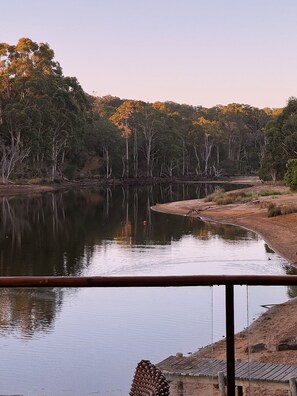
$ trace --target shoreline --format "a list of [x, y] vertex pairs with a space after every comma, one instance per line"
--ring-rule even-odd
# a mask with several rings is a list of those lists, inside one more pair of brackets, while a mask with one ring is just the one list
[[[267, 214], [267, 206], [272, 203], [281, 206], [293, 206], [297, 208], [297, 194], [290, 193], [288, 187], [267, 185], [259, 183], [257, 178], [253, 177], [239, 178], [230, 179], [226, 184], [250, 184], [252, 185], [239, 191], [248, 191], [257, 192], [270, 190], [279, 191], [283, 195], [267, 196], [261, 196], [256, 202], [254, 201], [244, 204], [238, 204], [218, 205], [212, 202], [207, 202], [203, 199], [198, 199], [159, 204], [152, 206], [152, 210], [165, 213], [199, 218], [205, 222], [212, 222], [230, 225], [238, 226], [254, 232], [261, 236], [264, 240], [273, 250], [284, 258], [291, 264], [297, 267], [297, 212], [269, 218]], [[66, 190], [70, 189], [99, 188], [109, 187], [116, 184], [102, 184], [95, 181], [86, 180], [78, 182], [68, 182], [48, 184], [12, 184], [0, 185], [0, 197], [12, 197], [16, 195], [29, 195]], [[220, 184], [225, 182], [217, 180], [216, 183]], [[227, 192], [231, 193], [236, 190]]]
[[186, 201], [179, 201], [152, 206], [152, 210], [164, 213], [200, 218], [203, 222], [214, 222], [229, 225], [239, 226], [254, 232], [261, 236], [264, 240], [273, 250], [284, 258], [291, 264], [297, 267], [297, 213], [291, 213], [269, 218], [267, 208], [271, 203], [281, 207], [297, 207], [297, 194], [290, 193], [288, 188], [281, 186], [271, 186], [263, 185], [250, 187], [240, 190], [258, 192], [271, 190], [280, 192], [283, 195], [261, 196], [255, 201], [243, 204], [239, 203], [223, 205], [219, 205], [213, 202], [207, 202], [203, 199], [198, 199]]
[[[245, 228], [260, 235], [273, 250], [288, 261], [291, 265], [297, 267], [297, 213], [292, 213], [269, 218], [267, 208], [271, 202], [282, 207], [297, 206], [297, 194], [290, 193], [289, 189], [283, 186], [256, 185], [242, 190], [256, 192], [271, 190], [278, 191], [283, 195], [267, 196], [261, 196], [255, 201], [243, 204], [218, 205], [212, 202], [207, 202], [203, 199], [176, 202], [154, 205], [152, 209], [159, 212], [200, 218], [202, 221], [233, 225]], [[283, 303], [273, 306], [263, 313], [254, 321], [248, 324], [247, 328], [235, 334], [235, 358], [245, 361], [255, 361], [271, 363], [297, 364], [297, 342], [296, 337], [297, 299], [296, 297]], [[191, 356], [221, 359], [225, 360], [226, 352], [226, 343], [224, 338], [194, 352]], [[262, 395], [271, 395], [270, 391], [263, 391]]]
[[227, 179], [215, 180], [192, 180], [172, 178], [170, 179], [159, 178], [143, 179], [107, 179], [109, 180], [98, 179], [64, 180], [60, 182], [37, 183], [29, 180], [24, 180], [19, 183], [12, 182], [7, 184], [0, 184], [0, 197], [7, 196], [21, 195], [23, 194], [27, 195], [39, 193], [60, 191], [62, 190], [86, 188], [109, 188], [115, 186], [138, 186], [158, 184], [197, 184], [201, 183], [214, 184], [232, 184], [253, 185], [259, 183], [258, 177], [250, 176], [248, 177], [235, 177]]
[[[202, 199], [179, 201], [152, 206], [152, 210], [170, 214], [180, 215], [192, 217], [198, 217], [205, 222], [214, 222], [229, 225], [239, 226], [246, 229], [254, 232], [261, 236], [272, 249], [292, 264], [297, 267], [297, 213], [292, 213], [275, 217], [268, 218], [267, 213], [267, 206], [271, 203], [279, 205], [295, 206], [297, 209], [297, 194], [290, 193], [288, 187], [261, 184], [258, 178], [254, 177], [236, 177], [227, 181], [217, 179], [216, 183], [221, 184], [248, 184], [252, 185], [239, 191], [257, 191], [255, 192], [271, 190], [278, 191], [283, 195], [260, 197], [255, 201], [250, 202], [246, 204], [238, 204], [218, 205], [212, 202], [206, 202]], [[110, 187], [117, 184], [112, 183], [108, 184], [100, 183], [94, 180], [83, 180], [74, 182], [66, 181], [62, 183], [44, 184], [33, 184], [29, 182], [22, 184], [10, 184], [0, 185], [0, 197], [12, 197], [18, 195], [33, 195], [71, 189], [100, 188]], [[236, 190], [227, 192], [231, 193]]]
[[[203, 221], [239, 226], [259, 234], [269, 246], [293, 266], [297, 267], [297, 213], [284, 214], [274, 217], [268, 217], [268, 206], [273, 203], [282, 208], [297, 208], [297, 194], [290, 193], [288, 188], [279, 186], [271, 186], [264, 185], [250, 187], [242, 190], [256, 192], [271, 190], [278, 191], [283, 195], [262, 196], [248, 203], [221, 205], [201, 199], [175, 202], [164, 204], [157, 204], [151, 209], [165, 213], [199, 218]], [[235, 360], [249, 361], [268, 363], [297, 365], [297, 340], [296, 336], [297, 314], [297, 299], [296, 294], [297, 290], [294, 285], [288, 292], [288, 299], [291, 291], [291, 299], [283, 303], [272, 306], [256, 318], [250, 318], [246, 328], [234, 335]], [[226, 360], [226, 339], [224, 338], [209, 345], [198, 349], [188, 356], [193, 366], [193, 360], [204, 358]], [[185, 386], [194, 395], [198, 385], [201, 396], [219, 393], [210, 385], [202, 385], [198, 382], [188, 381], [187, 377], [183, 377]], [[285, 396], [289, 391], [273, 391], [262, 386], [258, 387], [257, 382], [252, 382], [252, 393], [258, 396]]]

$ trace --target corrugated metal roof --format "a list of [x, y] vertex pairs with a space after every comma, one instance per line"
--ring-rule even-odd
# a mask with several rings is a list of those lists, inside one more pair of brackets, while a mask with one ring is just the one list
[[[210, 377], [217, 376], [218, 372], [221, 371], [226, 373], [226, 361], [214, 359], [198, 358], [194, 356], [185, 357], [183, 356], [171, 356], [156, 365], [162, 372], [170, 374]], [[297, 365], [276, 364], [251, 361], [249, 362], [237, 360], [235, 363], [235, 378], [243, 380], [255, 380], [281, 382], [287, 382], [291, 378], [297, 378]]]

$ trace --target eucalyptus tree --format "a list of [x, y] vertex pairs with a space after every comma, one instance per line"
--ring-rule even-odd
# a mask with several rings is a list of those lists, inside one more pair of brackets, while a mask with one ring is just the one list
[[289, 159], [297, 159], [297, 99], [293, 97], [288, 100], [288, 104], [276, 118], [267, 124], [265, 131], [266, 143], [264, 154], [261, 164], [260, 173], [260, 177], [264, 179], [271, 179], [274, 181], [283, 179], [286, 169], [286, 164]]
[[107, 96], [100, 97], [96, 96], [91, 98], [94, 111], [104, 118], [111, 118], [114, 113], [115, 113], [117, 109], [124, 101], [124, 100], [114, 96], [110, 95], [105, 95]]
[[227, 136], [227, 157], [230, 162], [232, 162], [234, 170], [237, 172], [241, 172], [242, 168], [242, 163], [245, 159], [244, 144], [245, 140], [245, 136], [247, 132], [245, 121], [244, 110], [244, 106], [236, 103], [223, 106], [220, 116], [223, 123]]
[[94, 113], [92, 121], [89, 126], [84, 140], [84, 144], [89, 156], [98, 156], [103, 159], [104, 176], [108, 179], [113, 176], [117, 177], [121, 175], [120, 170], [120, 157], [123, 146], [120, 134], [118, 128], [109, 120]]
[[203, 132], [202, 127], [199, 123], [195, 122], [194, 122], [188, 134], [188, 140], [187, 140], [190, 147], [192, 148], [193, 152], [191, 156], [194, 160], [191, 160], [191, 164], [195, 164], [193, 168], [196, 175], [201, 175], [202, 173], [202, 167], [201, 160], [202, 162], [201, 153], [203, 142]]
[[140, 145], [145, 161], [145, 173], [147, 177], [152, 177], [154, 174], [154, 170], [157, 163], [158, 151], [159, 151], [158, 144], [158, 140], [160, 136], [163, 126], [163, 121], [161, 112], [155, 109], [149, 104], [145, 104], [142, 109], [135, 114], [135, 120], [140, 132], [141, 140]]
[[164, 153], [164, 148], [166, 151], [166, 155], [163, 155], [165, 162], [163, 162], [163, 169], [167, 160], [167, 165], [170, 175], [175, 167], [176, 173], [183, 176], [187, 175], [189, 168], [189, 156], [188, 134], [192, 126], [192, 118], [197, 115], [194, 106], [182, 105], [172, 102], [155, 102], [152, 106], [162, 114], [166, 128], [162, 131], [159, 144], [163, 144], [163, 148], [162, 152]]
[[[88, 106], [88, 100], [79, 84], [75, 78], [64, 77], [59, 63], [54, 60], [54, 52], [47, 43], [37, 43], [27, 38], [21, 38], [16, 45], [10, 45], [6, 43], [0, 43], [0, 142], [2, 154], [2, 174], [5, 173], [3, 157], [13, 163], [13, 169], [27, 157], [27, 162], [33, 172], [39, 173], [40, 169], [44, 169], [53, 180], [61, 171], [64, 163], [67, 150], [71, 148], [71, 142], [73, 138], [80, 134], [84, 127], [86, 113]], [[6, 172], [5, 179], [11, 175]]]
[[137, 177], [144, 174], [150, 176], [159, 174], [166, 175], [187, 175], [194, 171], [197, 175], [211, 176], [223, 174], [247, 174], [257, 172], [264, 151], [265, 141], [264, 126], [273, 117], [274, 111], [270, 109], [261, 110], [247, 105], [234, 103], [227, 106], [218, 105], [209, 109], [199, 106], [182, 105], [172, 102], [156, 102], [152, 104], [134, 100], [124, 100], [109, 96], [101, 98], [96, 98], [96, 105], [100, 115], [111, 120], [119, 129], [119, 133], [124, 143], [122, 155], [122, 177]]
[[211, 121], [207, 120], [203, 117], [200, 117], [198, 121], [202, 128], [203, 134], [203, 145], [202, 156], [204, 164], [204, 176], [212, 176], [212, 167], [216, 174], [219, 173], [219, 153], [217, 149], [216, 162], [216, 167], [214, 162], [211, 166], [210, 162], [216, 140], [219, 138], [219, 126], [217, 121]]
[[283, 145], [284, 141], [284, 137], [278, 122], [276, 120], [269, 122], [265, 130], [266, 144], [264, 154], [262, 159], [260, 168], [259, 173], [260, 178], [264, 180], [271, 180], [275, 182], [278, 179], [282, 179], [284, 172], [287, 157], [288, 156], [284, 157], [284, 149]]
[[156, 163], [158, 147], [157, 146], [157, 139], [162, 127], [161, 112], [156, 109], [150, 104], [139, 101], [127, 100], [120, 105], [110, 119], [120, 128], [122, 137], [125, 139], [125, 148], [126, 146], [125, 156], [123, 162], [123, 175], [129, 178], [129, 161], [130, 155], [129, 146], [129, 142], [133, 136], [133, 168], [135, 177], [139, 177], [139, 167], [141, 167], [140, 162], [144, 163], [145, 168], [144, 172], [147, 177], [152, 177]]
[[268, 112], [248, 105], [233, 103], [226, 106], [222, 106], [218, 116], [223, 128], [226, 140], [226, 154], [225, 163], [230, 168], [242, 174], [256, 173], [258, 169], [264, 152], [265, 142], [264, 127], [271, 118]]
[[286, 172], [284, 178], [285, 183], [289, 186], [292, 191], [297, 191], [297, 158], [293, 158], [295, 159], [289, 159], [286, 165]]
[[132, 175], [130, 175], [130, 156], [131, 158], [130, 148], [131, 144], [129, 144], [132, 139], [133, 175], [134, 177], [138, 178], [139, 166], [139, 149], [138, 144], [139, 136], [139, 126], [136, 121], [136, 114], [143, 109], [144, 102], [132, 100], [126, 100], [118, 106], [116, 110], [110, 118], [110, 119], [119, 129], [122, 137], [125, 141], [125, 153], [122, 158], [123, 168], [122, 172], [122, 176], [127, 178]]

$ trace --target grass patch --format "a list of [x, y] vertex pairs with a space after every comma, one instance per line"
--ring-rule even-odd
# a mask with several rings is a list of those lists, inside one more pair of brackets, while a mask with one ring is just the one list
[[[205, 198], [205, 202], [213, 202], [219, 205], [226, 205], [235, 203], [238, 204], [242, 204], [247, 203], [253, 201], [257, 201], [261, 197], [271, 196], [275, 196], [284, 194], [283, 192], [271, 190], [259, 191], [261, 192], [241, 191], [226, 192], [223, 190], [218, 190]], [[260, 201], [260, 208], [267, 208], [268, 213], [268, 217], [274, 217], [293, 213], [297, 213], [297, 206], [293, 205], [284, 205], [280, 206], [273, 203], [265, 201]]]
[[223, 190], [219, 190], [212, 194], [211, 194], [205, 198], [205, 202], [214, 202], [219, 205], [225, 205], [235, 203], [243, 204], [256, 200], [261, 196], [270, 196], [281, 195], [283, 192], [275, 191], [270, 191], [252, 192], [239, 191], [233, 192], [226, 192]]
[[221, 189], [220, 189], [209, 195], [205, 198], [205, 202], [218, 202], [216, 201], [224, 197], [226, 194], [225, 190]]
[[205, 202], [214, 202], [219, 205], [225, 205], [235, 203], [246, 203], [254, 199], [254, 195], [250, 192], [239, 191], [237, 192], [230, 192], [228, 193], [223, 190], [220, 190], [210, 195], [205, 198]]
[[264, 191], [260, 192], [256, 195], [261, 196], [267, 196], [282, 195], [283, 193], [279, 191]]
[[214, 201], [219, 205], [225, 205], [230, 204], [234, 202], [231, 196], [227, 195], [224, 195], [224, 196], [217, 199]]
[[235, 193], [229, 194], [233, 197], [234, 196], [235, 201], [233, 202], [240, 203], [245, 203], [249, 202], [254, 199], [254, 194], [251, 192], [237, 192], [239, 193]]

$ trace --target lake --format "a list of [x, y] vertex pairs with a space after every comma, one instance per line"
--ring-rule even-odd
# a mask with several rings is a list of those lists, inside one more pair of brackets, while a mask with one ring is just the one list
[[[127, 395], [137, 363], [142, 359], [148, 359], [155, 363], [176, 352], [190, 353], [225, 336], [224, 309], [224, 289], [220, 287], [196, 287], [198, 288], [114, 289], [6, 289], [0, 290], [0, 372], [0, 395]], [[170, 186], [117, 187], [100, 190], [85, 190], [50, 193], [28, 197], [2, 198], [0, 208], [1, 221], [0, 234], [0, 276], [40, 275], [85, 276], [211, 274], [289, 274], [295, 272], [284, 259], [277, 255], [254, 233], [237, 227], [206, 223], [196, 219], [153, 212], [149, 208], [156, 203], [201, 197], [220, 187], [213, 184], [183, 185]], [[282, 302], [296, 295], [295, 288], [275, 287], [239, 287], [235, 289], [236, 332], [248, 325], [265, 309], [262, 305]]]

